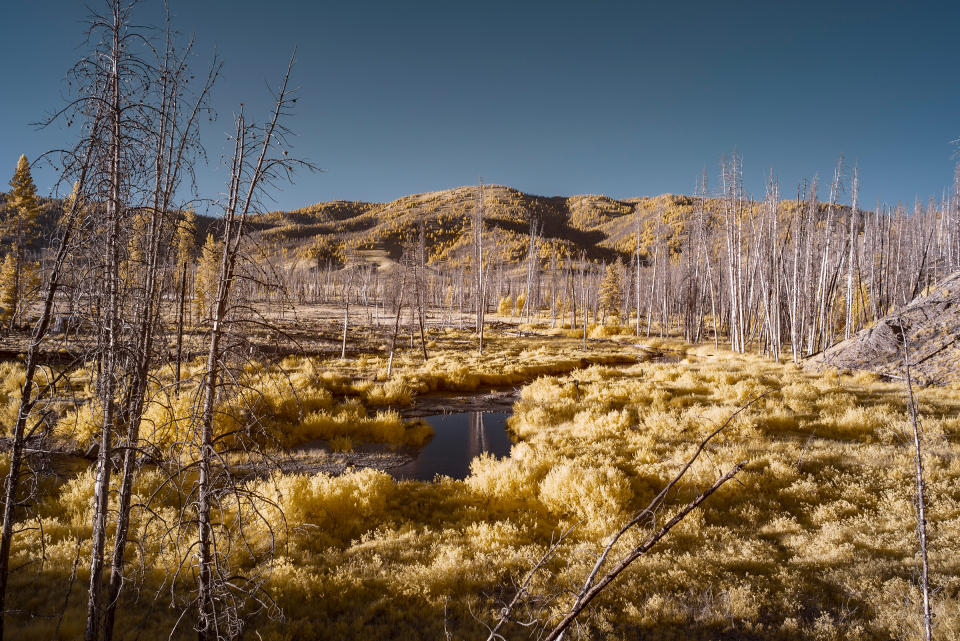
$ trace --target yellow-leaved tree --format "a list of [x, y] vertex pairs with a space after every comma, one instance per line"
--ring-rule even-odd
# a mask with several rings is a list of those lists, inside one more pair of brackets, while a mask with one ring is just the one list
[[600, 284], [599, 297], [600, 295], [601, 319], [600, 323], [604, 324], [607, 312], [614, 316], [618, 315], [623, 300], [622, 277], [622, 264], [618, 261], [607, 265], [604, 276]]
[[177, 262], [185, 269], [187, 265], [192, 258], [195, 248], [196, 222], [196, 216], [192, 208], [187, 208], [184, 212], [177, 226], [174, 241], [174, 245], [176, 250]]
[[511, 296], [507, 295], [499, 300], [497, 312], [500, 316], [512, 315], [513, 307], [513, 302]]
[[14, 175], [9, 184], [11, 188], [8, 198], [8, 206], [0, 224], [0, 237], [6, 239], [5, 245], [10, 248], [5, 257], [0, 282], [3, 300], [2, 311], [2, 320], [8, 323], [11, 329], [15, 323], [22, 300], [24, 248], [34, 228], [40, 209], [39, 201], [26, 156], [21, 154]]
[[211, 303], [216, 293], [218, 267], [222, 253], [222, 247], [212, 234], [208, 234], [199, 258], [195, 282], [194, 308], [197, 316], [203, 318], [209, 316]]
[[8, 252], [0, 266], [0, 322], [9, 323], [12, 319], [15, 313], [18, 303], [18, 291], [16, 275], [16, 260], [13, 252]]

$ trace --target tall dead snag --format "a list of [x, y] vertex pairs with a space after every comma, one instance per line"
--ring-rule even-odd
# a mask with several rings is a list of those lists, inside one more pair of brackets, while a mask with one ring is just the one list
[[[189, 45], [182, 54], [176, 52], [169, 27], [162, 62], [157, 68], [159, 76], [156, 117], [158, 121], [148, 142], [152, 146], [151, 189], [147, 211], [141, 215], [141, 232], [131, 240], [137, 244], [141, 265], [133, 287], [137, 293], [133, 317], [135, 325], [132, 355], [127, 358], [125, 375], [129, 381], [120, 410], [120, 424], [124, 427], [122, 475], [118, 499], [116, 528], [103, 626], [103, 641], [111, 641], [119, 596], [124, 580], [125, 553], [130, 523], [133, 484], [139, 468], [140, 453], [144, 448], [140, 436], [140, 428], [145, 404], [150, 373], [156, 362], [155, 344], [161, 321], [162, 292], [168, 275], [169, 253], [177, 229], [173, 200], [183, 173], [188, 171], [198, 147], [197, 135], [198, 121], [220, 66], [215, 60], [194, 102], [186, 103], [190, 72], [184, 61], [191, 54]], [[178, 351], [181, 343], [178, 333]]]
[[845, 323], [844, 338], [849, 339], [855, 329], [854, 322], [855, 306], [854, 285], [854, 273], [857, 266], [857, 258], [856, 249], [858, 233], [858, 212], [857, 208], [858, 188], [858, 169], [855, 165], [853, 172], [852, 183], [852, 196], [849, 228], [847, 270]]
[[92, 101], [102, 96], [102, 103], [96, 107], [105, 120], [103, 140], [99, 140], [101, 171], [98, 182], [103, 185], [103, 192], [95, 195], [104, 202], [104, 220], [100, 229], [102, 274], [98, 320], [100, 329], [97, 348], [96, 399], [100, 428], [94, 496], [92, 540], [89, 570], [89, 585], [85, 641], [95, 641], [99, 638], [102, 613], [102, 582], [114, 437], [121, 411], [118, 402], [130, 380], [123, 376], [123, 359], [130, 354], [130, 323], [124, 317], [125, 280], [124, 267], [126, 248], [122, 235], [131, 228], [135, 211], [131, 200], [145, 172], [151, 150], [148, 141], [153, 133], [154, 115], [150, 99], [153, 65], [139, 55], [145, 41], [144, 36], [131, 25], [132, 7], [111, 0], [104, 15], [92, 14], [90, 31], [98, 37], [92, 53], [74, 69], [87, 93], [82, 99]]
[[922, 439], [919, 427], [911, 379], [907, 339], [907, 331], [902, 316], [899, 320], [899, 329], [901, 340], [905, 378], [908, 395], [908, 400], [914, 444], [915, 466], [917, 534], [921, 557], [921, 587], [923, 599], [922, 614], [926, 641], [932, 641], [932, 614], [928, 575], [928, 546], [926, 524], [926, 503], [922, 453]]
[[187, 209], [178, 223], [174, 239], [175, 243], [177, 262], [180, 268], [179, 287], [177, 297], [176, 352], [175, 359], [175, 392], [179, 394], [181, 382], [181, 373], [183, 357], [183, 337], [184, 333], [188, 270], [195, 250], [196, 240], [196, 217], [192, 209]]
[[349, 321], [349, 309], [352, 290], [355, 285], [355, 279], [357, 275], [357, 267], [353, 264], [353, 259], [351, 255], [347, 254], [343, 271], [344, 278], [343, 279], [342, 294], [344, 311], [340, 360], [346, 360], [346, 354]]
[[241, 257], [241, 244], [245, 236], [245, 224], [252, 207], [258, 203], [264, 189], [280, 179], [290, 177], [295, 166], [313, 167], [308, 163], [290, 158], [285, 150], [287, 129], [281, 124], [281, 118], [288, 115], [295, 100], [288, 85], [294, 62], [292, 57], [279, 89], [271, 118], [261, 132], [246, 122], [242, 108], [236, 119], [234, 146], [228, 191], [223, 213], [223, 247], [213, 305], [206, 360], [199, 396], [199, 408], [192, 431], [197, 441], [197, 462], [198, 474], [194, 501], [196, 537], [193, 547], [196, 557], [197, 595], [196, 600], [198, 638], [203, 641], [239, 634], [238, 602], [238, 579], [231, 573], [224, 555], [229, 546], [218, 540], [218, 533], [226, 525], [212, 519], [212, 512], [218, 508], [221, 497], [235, 495], [236, 487], [222, 487], [218, 480], [231, 478], [218, 448], [222, 446], [224, 436], [214, 434], [215, 407], [223, 366], [223, 341], [233, 292], [238, 278], [238, 262]]
[[635, 274], [635, 308], [636, 320], [635, 333], [638, 338], [640, 334], [641, 306], [641, 222], [642, 222], [640, 205], [638, 203], [635, 207], [634, 217], [635, 219], [635, 247], [634, 252]]
[[427, 301], [426, 282], [426, 235], [424, 222], [420, 220], [416, 252], [416, 259], [415, 284], [417, 309], [422, 355], [425, 363], [428, 359], [426, 340], [425, 318]]
[[407, 277], [407, 267], [408, 257], [405, 255], [401, 260], [400, 265], [396, 268], [400, 270], [400, 276], [399, 287], [395, 295], [395, 320], [391, 338], [388, 363], [386, 375], [388, 380], [392, 373], [392, 367], [400, 326], [400, 322], [404, 304], [404, 295], [406, 287]]
[[522, 311], [524, 315], [524, 323], [530, 323], [530, 315], [529, 311], [531, 306], [534, 302], [534, 296], [533, 287], [535, 276], [539, 273], [538, 256], [538, 230], [537, 221], [531, 214], [530, 219], [530, 227], [527, 263], [526, 285], [524, 302], [525, 302], [523, 309], [517, 311]]
[[483, 218], [484, 214], [483, 183], [481, 179], [478, 186], [478, 202], [473, 215], [473, 221], [474, 265], [476, 273], [475, 277], [476, 287], [476, 329], [478, 336], [478, 352], [482, 354], [483, 348], [483, 337], [485, 306], [486, 306], [484, 268], [483, 241]]
[[0, 533], [0, 641], [2, 641], [5, 621], [5, 600], [9, 566], [9, 560], [13, 537], [13, 528], [27, 432], [27, 423], [40, 396], [34, 381], [38, 366], [39, 351], [47, 336], [53, 318], [54, 304], [63, 276], [63, 270], [84, 202], [84, 193], [93, 156], [93, 143], [97, 137], [101, 121], [96, 120], [91, 124], [89, 138], [79, 145], [79, 174], [60, 227], [61, 235], [59, 239], [56, 254], [47, 279], [41, 314], [34, 328], [26, 353], [24, 382], [21, 387], [20, 404], [12, 433], [9, 470], [5, 480], [3, 521]]

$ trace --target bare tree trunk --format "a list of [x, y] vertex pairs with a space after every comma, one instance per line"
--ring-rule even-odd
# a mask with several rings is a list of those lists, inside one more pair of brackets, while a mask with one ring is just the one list
[[483, 348], [484, 317], [485, 311], [485, 288], [483, 254], [483, 206], [483, 183], [481, 179], [478, 189], [478, 205], [474, 215], [475, 269], [476, 267], [477, 303], [476, 329], [478, 336], [478, 353], [482, 354]]
[[344, 314], [343, 323], [342, 342], [340, 359], [343, 360], [346, 358], [346, 353], [347, 337], [349, 318], [349, 293], [345, 286], [344, 291]]
[[635, 289], [636, 299], [635, 303], [636, 311], [636, 336], [640, 337], [641, 301], [641, 263], [640, 259], [641, 247], [641, 221], [640, 208], [638, 204], [635, 213], [635, 233], [636, 237], [635, 258], [635, 264], [636, 268], [635, 277]]
[[425, 311], [426, 301], [425, 282], [426, 259], [425, 238], [425, 227], [421, 220], [417, 245], [416, 268], [416, 285], [417, 307], [422, 355], [425, 363], [428, 359], [427, 349], [425, 335]]
[[46, 337], [53, 317], [54, 302], [63, 278], [63, 269], [82, 205], [82, 193], [86, 185], [87, 172], [92, 155], [92, 148], [99, 122], [95, 122], [91, 133], [90, 144], [82, 167], [78, 185], [69, 210], [61, 227], [63, 231], [49, 276], [41, 314], [26, 352], [24, 381], [21, 387], [20, 404], [12, 433], [9, 468], [5, 483], [3, 521], [0, 533], [0, 641], [3, 637], [5, 617], [5, 600], [9, 568], [9, 559], [13, 538], [13, 528], [25, 443], [27, 422], [40, 395], [34, 395], [35, 388], [34, 379], [38, 365], [39, 349]]
[[927, 542], [925, 485], [921, 444], [921, 436], [918, 423], [910, 373], [907, 339], [907, 330], [902, 318], [898, 320], [901, 337], [905, 377], [908, 393], [910, 414], [913, 433], [915, 456], [915, 468], [917, 533], [921, 556], [921, 587], [923, 598], [923, 605], [922, 614], [924, 625], [924, 633], [926, 641], [932, 641], [932, 616], [928, 574], [928, 557]]
[[397, 295], [395, 322], [391, 339], [391, 343], [386, 376], [389, 379], [391, 375], [397, 338], [399, 333], [400, 323], [403, 307], [403, 299], [406, 282], [406, 271], [404, 270], [401, 276], [400, 286]]
[[121, 30], [123, 26], [121, 10], [118, 2], [113, 2], [111, 79], [110, 122], [109, 199], [107, 203], [107, 230], [104, 279], [107, 287], [107, 295], [102, 342], [102, 353], [98, 382], [102, 413], [100, 438], [94, 494], [93, 526], [85, 641], [97, 641], [100, 629], [102, 577], [110, 478], [112, 462], [112, 435], [115, 419], [115, 399], [119, 340], [119, 265], [118, 246], [121, 210], [120, 195], [121, 127], [122, 111], [119, 70], [119, 59], [121, 55]]
[[179, 394], [181, 381], [182, 355], [184, 324], [184, 314], [186, 291], [187, 266], [185, 262], [182, 267], [180, 287], [178, 297], [178, 311], [176, 349], [175, 380], [175, 393]]
[[849, 231], [849, 252], [847, 270], [845, 326], [844, 337], [849, 340], [854, 329], [854, 294], [853, 287], [855, 263], [858, 215], [857, 208], [858, 182], [858, 171], [855, 166], [853, 174], [852, 187], [852, 200]]

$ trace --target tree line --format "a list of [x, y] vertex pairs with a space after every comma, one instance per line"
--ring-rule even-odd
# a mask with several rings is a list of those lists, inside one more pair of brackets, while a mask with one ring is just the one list
[[[7, 332], [26, 326], [23, 381], [10, 441], [0, 548], [0, 614], [3, 618], [12, 544], [31, 502], [29, 445], [45, 428], [45, 404], [57, 398], [71, 372], [82, 366], [90, 371], [96, 455], [85, 640], [113, 639], [119, 601], [134, 579], [129, 554], [137, 542], [130, 526], [134, 503], [133, 485], [146, 465], [161, 469], [179, 497], [179, 511], [161, 528], [181, 559], [171, 599], [204, 640], [238, 635], [243, 626], [243, 611], [273, 607], [259, 590], [258, 577], [230, 565], [228, 548], [246, 544], [243, 525], [226, 519], [262, 518], [252, 507], [266, 499], [252, 494], [228, 463], [231, 454], [261, 455], [256, 413], [229, 434], [216, 433], [217, 399], [241, 385], [238, 375], [249, 354], [248, 328], [270, 324], [270, 305], [321, 304], [343, 312], [340, 358], [344, 358], [358, 319], [388, 337], [389, 378], [402, 327], [427, 361], [429, 329], [443, 325], [473, 331], [480, 352], [492, 314], [525, 323], [531, 329], [566, 327], [587, 341], [597, 328], [617, 327], [639, 336], [670, 335], [798, 361], [856, 333], [960, 267], [960, 173], [949, 196], [912, 205], [861, 207], [859, 171], [839, 163], [825, 190], [816, 178], [801, 183], [789, 199], [771, 174], [763, 199], [748, 198], [743, 185], [743, 162], [737, 154], [723, 160], [714, 190], [700, 177], [691, 212], [679, 219], [663, 210], [651, 219], [635, 209], [631, 250], [610, 264], [548, 251], [540, 221], [531, 213], [526, 254], [519, 262], [506, 254], [485, 217], [484, 186], [479, 184], [462, 251], [455, 260], [430, 261], [424, 226], [398, 250], [393, 266], [384, 270], [349, 251], [316, 251], [304, 265], [259, 242], [249, 223], [271, 188], [310, 163], [290, 157], [287, 125], [295, 100], [289, 84], [293, 58], [275, 92], [273, 110], [258, 124], [239, 106], [233, 118], [225, 196], [209, 203], [218, 221], [201, 240], [194, 208], [202, 203], [190, 190], [193, 166], [204, 159], [199, 133], [221, 65], [215, 58], [204, 74], [195, 75], [188, 64], [194, 44], [180, 41], [170, 25], [156, 32], [138, 28], [130, 6], [112, 0], [90, 18], [89, 52], [71, 69], [71, 101], [48, 120], [64, 120], [79, 134], [72, 148], [48, 155], [71, 190], [44, 250], [30, 249], [41, 205], [26, 157], [18, 162], [4, 208], [2, 234], [7, 243], [0, 271], [0, 318]], [[175, 417], [181, 437], [163, 451], [142, 434], [145, 408], [155, 397], [183, 400], [189, 410]], [[48, 377], [42, 360], [55, 335], [73, 336], [68, 365]], [[198, 373], [183, 374], [188, 326], [200, 336], [203, 361]], [[270, 548], [250, 552], [269, 557]]]

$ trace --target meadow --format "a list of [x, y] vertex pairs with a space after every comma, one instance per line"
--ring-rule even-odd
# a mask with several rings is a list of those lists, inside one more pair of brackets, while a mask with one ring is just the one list
[[[246, 639], [483, 639], [525, 576], [563, 532], [569, 532], [544, 568], [534, 576], [515, 616], [534, 625], [509, 624], [499, 631], [507, 638], [524, 638], [563, 614], [609, 536], [669, 483], [701, 439], [740, 407], [762, 395], [731, 422], [671, 493], [656, 519], [659, 524], [740, 460], [748, 465], [627, 570], [578, 620], [573, 638], [738, 639], [911, 639], [921, 637], [912, 458], [904, 385], [861, 372], [813, 371], [720, 349], [657, 339], [642, 340], [649, 349], [669, 349], [675, 358], [645, 362], [633, 336], [582, 342], [558, 329], [551, 336], [492, 335], [482, 358], [466, 345], [466, 333], [433, 331], [426, 363], [415, 350], [398, 354], [389, 380], [383, 356], [370, 354], [347, 360], [290, 357], [273, 365], [250, 367], [246, 379], [218, 408], [218, 429], [226, 431], [241, 412], [257, 412], [266, 428], [265, 448], [279, 450], [316, 438], [344, 448], [360, 442], [413, 447], [429, 438], [428, 427], [402, 419], [397, 411], [425, 393], [521, 388], [508, 425], [515, 443], [508, 458], [478, 457], [465, 480], [395, 481], [384, 471], [357, 468], [338, 476], [271, 473], [245, 480], [253, 500], [222, 501], [217, 519], [238, 534], [223, 556], [260, 595], [242, 604]], [[41, 476], [44, 489], [19, 526], [12, 557], [9, 626], [18, 639], [78, 638], [84, 626], [94, 469]], [[189, 603], [195, 580], [178, 572], [191, 552], [176, 523], [189, 473], [172, 483], [165, 468], [145, 468], [136, 478], [129, 548], [131, 575], [117, 622], [117, 639], [152, 638], [151, 630], [172, 630]], [[955, 454], [960, 436], [960, 386], [917, 389], [928, 473], [931, 576], [938, 638], [960, 637], [960, 462]], [[155, 442], [176, 443], [177, 402], [165, 384], [156, 383], [146, 410]], [[63, 444], [89, 439], [89, 403], [62, 410], [55, 432]], [[15, 402], [16, 365], [4, 365], [4, 405]], [[615, 551], [624, 551], [648, 535], [647, 526], [625, 535]], [[193, 638], [191, 624], [180, 622], [171, 638]], [[80, 371], [70, 383], [80, 396], [86, 384]]]

